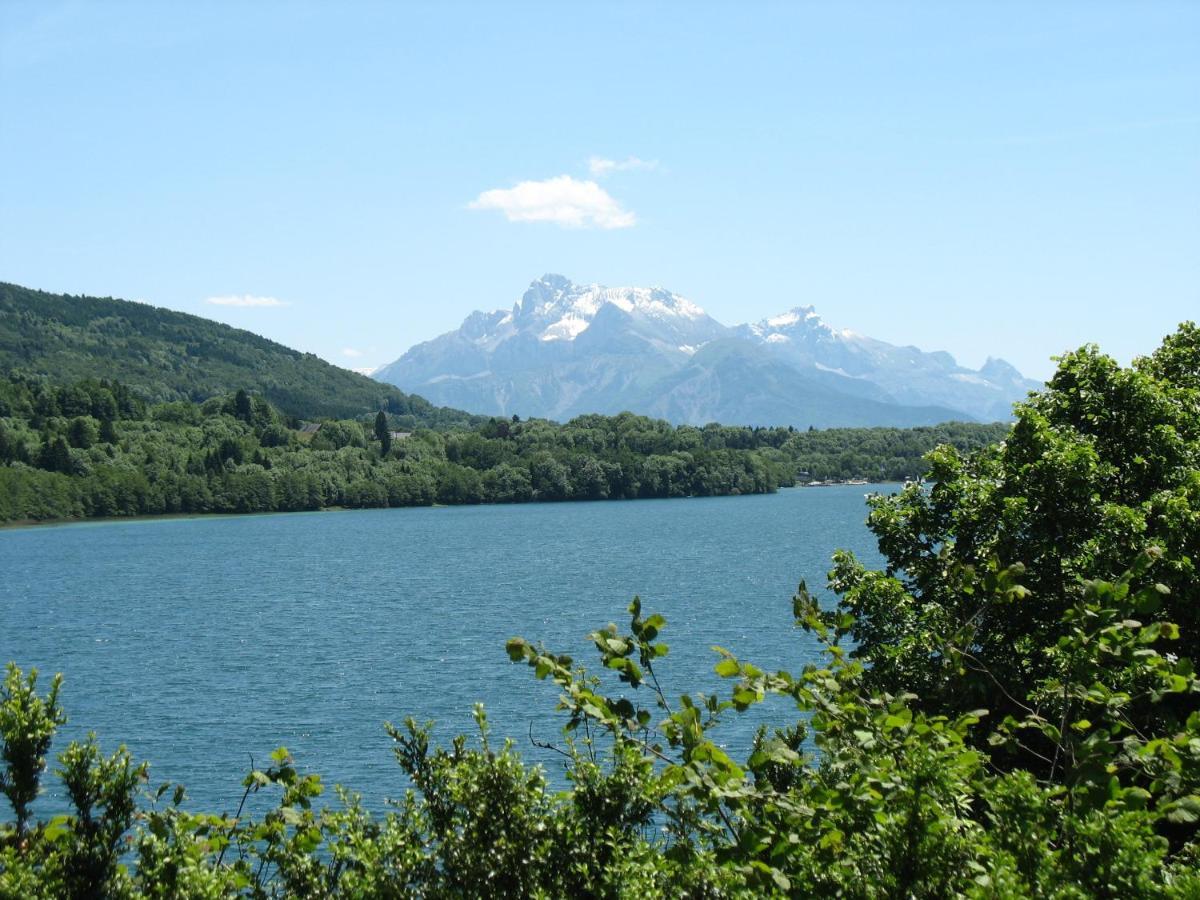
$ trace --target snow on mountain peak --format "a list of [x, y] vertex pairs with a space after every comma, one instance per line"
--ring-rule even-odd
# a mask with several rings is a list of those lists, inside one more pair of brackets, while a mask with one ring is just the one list
[[813, 320], [820, 321], [812, 306], [805, 307], [794, 307], [786, 312], [764, 320], [758, 324], [771, 329], [783, 329], [796, 324]]
[[790, 340], [793, 335], [803, 332], [833, 334], [832, 330], [815, 311], [814, 306], [796, 306], [788, 311], [743, 327], [759, 339], [777, 344]]
[[606, 305], [611, 305], [630, 315], [663, 321], [682, 320], [693, 322], [708, 318], [703, 309], [685, 298], [661, 288], [616, 287], [612, 288], [597, 284], [579, 285], [560, 275], [547, 274], [534, 282], [514, 307], [509, 320], [536, 332], [541, 341], [573, 340], [587, 329], [599, 311]]
[[588, 328], [591, 320], [569, 313], [544, 329], [539, 336], [541, 341], [564, 340], [572, 340]]
[[611, 303], [628, 313], [639, 313], [660, 318], [671, 316], [676, 316], [688, 319], [699, 319], [706, 315], [703, 309], [683, 297], [661, 288], [643, 288], [620, 287], [616, 288], [599, 288], [604, 302]]
[[785, 329], [800, 323], [821, 323], [821, 318], [811, 306], [793, 306], [790, 310], [763, 320], [759, 324], [765, 329]]
[[[533, 281], [512, 308], [472, 313], [457, 330], [415, 346], [375, 376], [443, 403], [469, 409], [559, 417], [580, 412], [625, 409], [663, 415], [659, 392], [677, 392], [681, 420], [703, 422], [746, 415], [763, 365], [791, 385], [783, 398], [753, 414], [758, 419], [798, 424], [836, 421], [816, 419], [805, 404], [831, 390], [839, 406], [866, 401], [910, 412], [890, 413], [883, 408], [855, 413], [874, 423], [932, 421], [959, 414], [979, 418], [1006, 418], [1014, 401], [1035, 385], [1002, 360], [990, 359], [979, 372], [958, 366], [950, 355], [897, 346], [827, 324], [811, 306], [797, 306], [749, 325], [724, 326], [691, 301], [660, 287], [608, 287], [598, 284], [577, 284], [558, 274], [547, 274]], [[713, 341], [725, 342], [733, 353], [696, 354]]]

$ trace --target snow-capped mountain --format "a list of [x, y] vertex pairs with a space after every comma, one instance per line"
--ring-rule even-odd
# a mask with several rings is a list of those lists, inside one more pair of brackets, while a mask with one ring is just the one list
[[534, 282], [511, 309], [472, 313], [457, 330], [416, 346], [372, 376], [439, 403], [481, 413], [566, 419], [587, 412], [612, 413], [628, 409], [681, 422], [810, 426], [927, 424], [953, 419], [1006, 419], [1012, 402], [1038, 386], [1001, 360], [991, 360], [979, 371], [962, 368], [946, 353], [925, 353], [914, 347], [899, 347], [828, 326], [807, 306], [752, 324], [727, 328], [682, 296], [663, 289], [577, 285], [560, 275], [546, 275]]
[[666, 352], [692, 353], [698, 346], [723, 334], [725, 329], [697, 306], [681, 296], [659, 288], [609, 288], [598, 285], [577, 286], [561, 276], [549, 274], [533, 283], [520, 300], [505, 314], [494, 313], [481, 321], [471, 317], [468, 322], [478, 321], [483, 327], [475, 339], [478, 344], [494, 346], [518, 334], [535, 336], [541, 343], [572, 342], [595, 324], [598, 316], [615, 316], [624, 328], [640, 335], [653, 346]]

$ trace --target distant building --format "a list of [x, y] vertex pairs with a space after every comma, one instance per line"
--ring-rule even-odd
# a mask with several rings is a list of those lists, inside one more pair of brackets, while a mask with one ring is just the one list
[[309, 435], [316, 434], [321, 428], [321, 423], [303, 423], [300, 428], [300, 433]]
[[410, 437], [412, 433], [405, 431], [391, 431], [390, 435], [393, 440], [404, 440]]

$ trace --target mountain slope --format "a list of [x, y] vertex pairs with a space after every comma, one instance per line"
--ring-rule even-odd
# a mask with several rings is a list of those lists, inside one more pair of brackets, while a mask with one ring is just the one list
[[872, 426], [909, 427], [934, 424], [964, 418], [962, 413], [944, 407], [908, 406], [844, 393], [821, 379], [809, 376], [763, 354], [752, 344], [736, 338], [724, 338], [704, 346], [682, 368], [656, 383], [637, 406], [648, 413], [671, 421], [695, 423], [715, 421], [762, 425], [777, 423], [826, 428], [855, 427], [869, 421]]
[[561, 419], [588, 412], [610, 413], [625, 410], [664, 416], [677, 423], [773, 424], [821, 427], [929, 423], [954, 419], [1005, 420], [1013, 402], [1038, 386], [1001, 360], [991, 360], [979, 372], [959, 366], [950, 355], [896, 346], [829, 327], [807, 306], [755, 324], [727, 328], [685, 298], [660, 288], [608, 288], [597, 285], [577, 285], [557, 274], [536, 280], [511, 310], [472, 313], [458, 330], [417, 345], [373, 377], [428, 396], [436, 402], [492, 414], [515, 413]]
[[684, 364], [696, 347], [723, 335], [727, 329], [682, 298], [658, 289], [579, 287], [560, 276], [548, 275], [533, 283], [512, 310], [471, 314], [460, 329], [414, 347], [399, 360], [373, 374], [376, 379], [393, 384], [419, 383], [436, 402], [495, 413], [565, 419], [584, 413], [610, 413], [630, 409], [629, 400]]
[[257, 393], [288, 414], [309, 418], [355, 416], [385, 408], [400, 414], [410, 414], [426, 424], [469, 423], [477, 418], [456, 410], [437, 410], [421, 397], [411, 397], [364, 376], [334, 366], [313, 355], [302, 353], [251, 333], [196, 316], [125, 300], [52, 294], [0, 282], [0, 372], [15, 371], [47, 376], [59, 384], [89, 377], [116, 378], [153, 401], [186, 399], [196, 401], [241, 388]]
[[841, 378], [843, 382], [856, 381], [873, 384], [885, 390], [900, 404], [934, 404], [956, 408], [984, 420], [1008, 419], [1013, 401], [1042, 386], [1032, 380], [1023, 378], [1017, 370], [1002, 360], [990, 359], [978, 372], [958, 365], [948, 352], [924, 352], [913, 346], [897, 346], [846, 330], [837, 331], [824, 322], [811, 306], [793, 308], [786, 313], [735, 329], [738, 335], [765, 348], [781, 361], [797, 369], [822, 371]]

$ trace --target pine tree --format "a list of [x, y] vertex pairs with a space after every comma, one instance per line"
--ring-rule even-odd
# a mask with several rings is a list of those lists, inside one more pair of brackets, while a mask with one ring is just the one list
[[381, 410], [377, 414], [374, 425], [375, 436], [380, 441], [381, 447], [381, 456], [385, 457], [389, 454], [391, 447], [391, 435], [387, 417], [385, 413]]
[[235, 395], [234, 410], [235, 417], [246, 422], [250, 422], [252, 417], [252, 409], [251, 402], [249, 397], [244, 389], [239, 389]]
[[80, 449], [88, 449], [96, 442], [96, 428], [93, 421], [90, 417], [79, 416], [72, 420], [68, 429], [68, 439], [71, 446]]
[[61, 437], [50, 438], [48, 435], [38, 455], [37, 463], [38, 467], [48, 471], [59, 472], [69, 475], [73, 470], [69, 448], [65, 440]]

